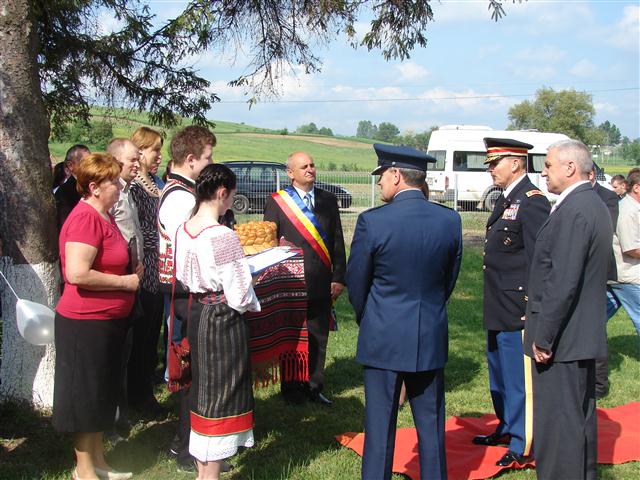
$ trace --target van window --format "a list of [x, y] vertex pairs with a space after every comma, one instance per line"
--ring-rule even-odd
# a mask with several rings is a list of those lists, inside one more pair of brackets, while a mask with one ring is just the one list
[[437, 162], [428, 166], [428, 170], [433, 171], [443, 171], [445, 168], [446, 150], [432, 150], [427, 153], [436, 158]]
[[543, 171], [546, 154], [530, 154], [531, 159], [529, 172], [535, 173], [539, 173]]
[[477, 152], [455, 151], [453, 158], [453, 171], [486, 171], [486, 166], [483, 164], [486, 160], [486, 152]]

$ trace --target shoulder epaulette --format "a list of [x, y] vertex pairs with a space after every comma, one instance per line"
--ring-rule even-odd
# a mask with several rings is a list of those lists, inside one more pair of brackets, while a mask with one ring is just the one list
[[538, 189], [534, 189], [527, 192], [526, 191], [526, 196], [529, 197], [533, 196], [534, 195], [543, 195], [544, 197], [544, 193], [540, 190]]

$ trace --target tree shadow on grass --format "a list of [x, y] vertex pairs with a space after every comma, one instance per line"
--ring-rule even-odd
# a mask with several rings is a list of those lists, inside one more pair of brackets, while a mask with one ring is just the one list
[[48, 416], [35, 411], [25, 403], [17, 403], [7, 402], [0, 405], [0, 440], [2, 444], [0, 451], [0, 479], [41, 478], [46, 474], [61, 475], [73, 463], [73, 451], [71, 436], [61, 435], [54, 431]]
[[[290, 472], [298, 467], [307, 465], [325, 452], [334, 451], [342, 448], [335, 439], [335, 435], [350, 431], [357, 432], [363, 431], [364, 407], [361, 399], [354, 396], [335, 398], [333, 406], [329, 407], [308, 403], [297, 406], [286, 405], [279, 394], [256, 402], [256, 422], [254, 433], [256, 440], [261, 442], [260, 448], [249, 449], [242, 456], [242, 464], [238, 472], [239, 478], [246, 478], [270, 480], [289, 477]], [[268, 465], [263, 461], [268, 458]]]
[[[72, 434], [61, 434], [55, 431], [48, 415], [36, 412], [25, 403], [7, 403], [0, 404], [0, 480], [17, 479], [68, 478], [75, 464]], [[155, 466], [176, 430], [176, 419], [171, 417], [159, 422], [145, 422], [133, 416], [132, 421], [136, 422], [128, 440], [119, 443], [111, 448], [105, 447], [106, 457], [111, 466], [119, 470], [133, 471], [136, 475]], [[171, 471], [175, 473], [175, 468], [171, 464], [167, 479], [173, 477]]]
[[450, 353], [448, 362], [445, 369], [445, 392], [451, 393], [462, 388], [466, 385], [472, 382], [475, 377], [481, 374], [481, 364], [477, 360], [469, 356], [451, 355]]

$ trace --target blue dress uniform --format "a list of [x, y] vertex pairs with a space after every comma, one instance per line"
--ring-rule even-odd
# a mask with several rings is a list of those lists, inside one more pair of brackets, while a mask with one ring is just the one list
[[[523, 354], [522, 333], [525, 323], [522, 319], [525, 313], [528, 275], [537, 233], [539, 229], [549, 216], [550, 203], [526, 175], [514, 181], [507, 197], [500, 196], [487, 223], [484, 256], [484, 325], [487, 330], [487, 356], [491, 396], [495, 412], [500, 422], [493, 434], [474, 438], [474, 443], [485, 445], [508, 445], [509, 451], [498, 464], [507, 465], [514, 461], [523, 461], [531, 452], [533, 431], [532, 414], [531, 361]], [[501, 145], [502, 156], [509, 156], [508, 149], [517, 146], [525, 150], [531, 146], [514, 141], [502, 139], [484, 139], [490, 153], [488, 162], [501, 157], [491, 156], [491, 145]]]
[[[389, 204], [363, 212], [358, 218], [347, 266], [347, 284], [350, 298], [360, 327], [356, 358], [364, 367], [365, 401], [365, 441], [362, 470], [362, 479], [389, 479], [391, 475], [400, 389], [404, 380], [418, 434], [421, 477], [427, 479], [447, 478], [444, 442], [444, 391], [443, 370], [448, 356], [448, 330], [446, 304], [455, 286], [460, 266], [462, 247], [460, 218], [457, 212], [426, 200], [419, 189], [400, 190]], [[388, 167], [426, 170], [427, 155], [413, 148], [375, 145], [380, 167], [374, 173]]]

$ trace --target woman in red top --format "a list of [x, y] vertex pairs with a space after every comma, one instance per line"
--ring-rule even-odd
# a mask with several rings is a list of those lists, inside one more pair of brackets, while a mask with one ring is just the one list
[[112, 470], [105, 461], [103, 453], [103, 431], [112, 426], [121, 382], [119, 365], [129, 316], [142, 273], [142, 266], [138, 263], [135, 273], [128, 273], [129, 259], [128, 246], [109, 211], [118, 199], [121, 188], [119, 177], [122, 166], [109, 154], [92, 154], [82, 160], [76, 170], [77, 188], [82, 198], [67, 218], [60, 233], [59, 244], [65, 288], [56, 308], [55, 331], [56, 361], [52, 425], [60, 432], [74, 432], [74, 443], [77, 465], [73, 473], [73, 479], [95, 479], [99, 478], [122, 479], [130, 478], [132, 473], [119, 473]]

